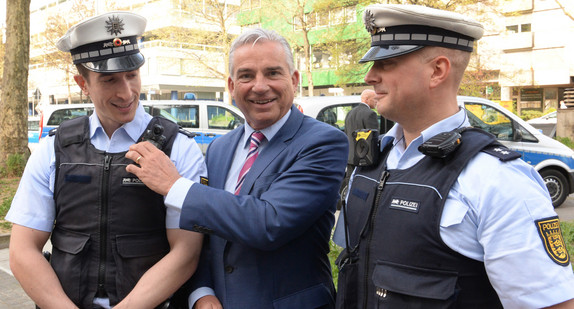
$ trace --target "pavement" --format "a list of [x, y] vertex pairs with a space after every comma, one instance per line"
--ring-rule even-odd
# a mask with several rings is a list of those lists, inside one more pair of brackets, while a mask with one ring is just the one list
[[[23, 290], [18, 282], [13, 276], [9, 266], [9, 253], [8, 255], [9, 234], [0, 234], [0, 309], [23, 309], [28, 308], [33, 309], [35, 305], [33, 301], [29, 298]], [[569, 196], [567, 201], [560, 207], [555, 209], [561, 221], [574, 221], [574, 194]], [[45, 248], [45, 249], [49, 249], [50, 245], [49, 242]]]

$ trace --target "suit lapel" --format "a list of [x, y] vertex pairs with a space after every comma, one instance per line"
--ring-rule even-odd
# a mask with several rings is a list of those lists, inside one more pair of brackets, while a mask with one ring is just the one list
[[298, 109], [292, 106], [291, 110], [291, 114], [286, 122], [258, 156], [246, 177], [242, 186], [241, 191], [242, 195], [250, 192], [256, 179], [260, 177], [261, 175], [270, 164], [274, 160], [283, 152], [300, 128], [303, 120], [304, 116]]
[[[229, 139], [229, 145], [224, 143], [219, 146], [227, 148], [225, 149], [219, 149], [213, 152], [216, 157], [210, 159], [216, 162], [212, 165], [208, 176], [209, 178], [210, 186], [223, 189], [225, 186], [227, 176], [231, 167], [231, 166], [237, 145], [243, 136], [244, 130], [243, 126], [242, 126], [226, 134]], [[209, 159], [209, 155], [207, 158]]]

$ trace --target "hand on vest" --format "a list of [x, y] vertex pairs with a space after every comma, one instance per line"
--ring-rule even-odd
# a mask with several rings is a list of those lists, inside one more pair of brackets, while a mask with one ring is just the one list
[[147, 186], [154, 191], [165, 196], [169, 191], [173, 184], [181, 177], [174, 164], [168, 156], [149, 142], [145, 141], [132, 145], [126, 154], [126, 158], [133, 160], [137, 164], [131, 164], [126, 167], [126, 171], [135, 175]]

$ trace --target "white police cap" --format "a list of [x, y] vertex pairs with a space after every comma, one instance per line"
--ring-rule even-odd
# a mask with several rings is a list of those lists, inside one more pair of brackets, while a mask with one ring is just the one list
[[122, 11], [114, 11], [87, 19], [71, 27], [67, 32], [56, 44], [59, 50], [71, 53], [74, 64], [81, 64], [89, 70], [102, 73], [109, 73], [131, 71], [137, 69], [143, 65], [145, 60], [138, 47], [138, 38], [145, 32], [146, 19], [138, 14]]
[[371, 35], [371, 48], [358, 63], [385, 59], [395, 57], [409, 53], [427, 46], [438, 46], [472, 52], [474, 41], [482, 37], [484, 29], [480, 23], [472, 19], [457, 13], [415, 5], [385, 4], [377, 4], [366, 7], [363, 16], [365, 27]]

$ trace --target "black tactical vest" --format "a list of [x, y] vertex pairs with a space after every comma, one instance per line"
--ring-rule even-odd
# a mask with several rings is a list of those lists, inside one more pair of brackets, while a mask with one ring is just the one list
[[[166, 235], [165, 218], [166, 212], [162, 196], [149, 189], [134, 175], [126, 172], [126, 166], [134, 162], [125, 158], [125, 153], [109, 153], [96, 149], [90, 142], [88, 117], [80, 117], [62, 123], [55, 134], [56, 174], [54, 193], [56, 208], [56, 218], [51, 240], [53, 247], [51, 263], [66, 294], [79, 308], [92, 308], [94, 297], [108, 297], [112, 306], [122, 300], [133, 288], [143, 274], [158, 261], [169, 252], [170, 248]], [[158, 117], [151, 120], [148, 129], [158, 122], [164, 127], [164, 135], [167, 139], [163, 150], [169, 156], [175, 138], [178, 132], [177, 124]]]
[[[504, 161], [519, 158], [519, 154], [511, 151], [497, 142], [492, 135], [476, 129], [468, 129], [462, 133], [462, 143], [456, 151], [443, 159], [426, 156], [410, 168], [402, 170], [387, 170], [383, 159], [378, 166], [357, 168], [348, 199], [346, 222], [349, 228], [348, 241], [351, 250], [356, 247], [348, 268], [338, 280], [344, 284], [338, 303], [339, 308], [503, 308], [488, 278], [483, 263], [463, 256], [449, 248], [442, 240], [440, 234], [440, 220], [449, 191], [468, 161], [481, 151], [488, 152]], [[356, 296], [357, 301], [348, 300]], [[347, 303], [341, 299], [347, 297]]]

